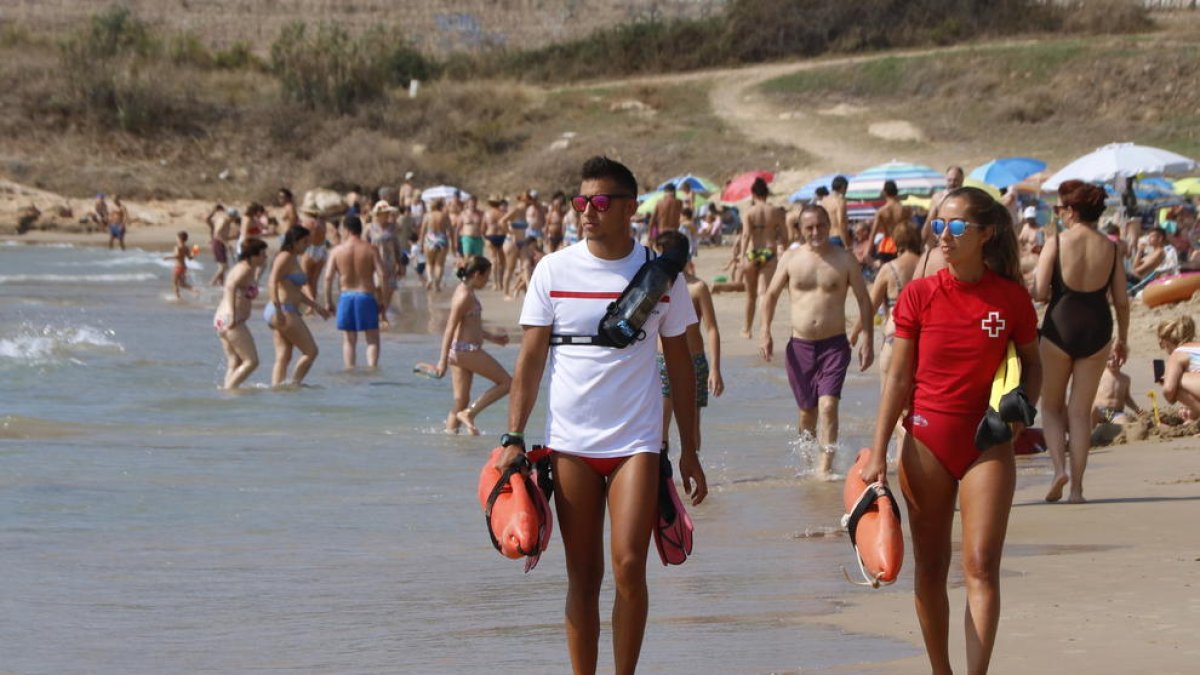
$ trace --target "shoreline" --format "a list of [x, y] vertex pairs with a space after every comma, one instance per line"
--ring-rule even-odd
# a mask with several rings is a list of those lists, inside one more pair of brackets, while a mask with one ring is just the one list
[[[1004, 607], [993, 664], [995, 672], [1126, 672], [1148, 667], [1154, 673], [1191, 673], [1200, 651], [1192, 639], [1200, 603], [1190, 576], [1200, 569], [1200, 549], [1186, 550], [1200, 496], [1200, 441], [1192, 437], [1170, 440], [1152, 439], [1092, 449], [1085, 485], [1090, 504], [1046, 504], [1042, 500], [1050, 479], [1049, 458], [1045, 454], [1020, 460], [1017, 486], [1002, 566]], [[928, 667], [911, 598], [913, 562], [910, 552], [897, 585], [876, 592], [847, 585], [826, 599], [840, 608], [836, 613], [817, 616], [797, 615], [797, 622], [831, 627], [849, 634], [890, 638], [912, 645], [918, 656], [890, 661], [868, 661], [823, 672], [925, 673]], [[1129, 342], [1134, 364], [1129, 370], [1137, 399], [1152, 385], [1147, 360], [1156, 356], [1153, 331], [1157, 322], [1185, 312], [1197, 313], [1197, 301], [1154, 309], [1134, 301]], [[751, 341], [740, 336], [744, 293], [715, 294], [714, 299], [727, 369], [742, 358], [758, 359], [758, 326]], [[961, 625], [964, 596], [957, 554], [951, 569], [951, 657], [961, 668], [965, 652]], [[40, 232], [19, 236], [2, 236], [0, 240], [33, 245], [62, 244], [105, 247], [107, 235]], [[482, 291], [487, 324], [516, 330], [521, 300], [505, 301], [497, 291]], [[173, 246], [175, 227], [136, 226], [128, 243], [131, 249], [160, 250]], [[697, 275], [710, 283], [730, 258], [730, 247], [702, 247], [696, 260]], [[776, 341], [787, 335], [787, 309], [778, 308], [773, 330]], [[445, 305], [451, 296], [448, 290], [430, 296], [430, 305]], [[206, 250], [199, 259], [206, 268], [213, 263]], [[188, 229], [191, 234], [205, 233], [202, 222]], [[853, 302], [849, 302], [846, 319], [854, 320]], [[852, 563], [849, 546], [845, 546], [844, 563]], [[783, 368], [782, 359], [776, 358], [770, 367]], [[952, 540], [961, 544], [960, 529]]]

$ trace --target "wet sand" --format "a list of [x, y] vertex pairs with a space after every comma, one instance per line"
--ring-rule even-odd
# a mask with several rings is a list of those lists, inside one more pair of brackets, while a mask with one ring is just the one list
[[[1087, 505], [1047, 504], [1042, 501], [1051, 473], [1046, 455], [1023, 460], [1003, 564], [1003, 612], [992, 672], [1050, 673], [1077, 672], [1115, 673], [1142, 670], [1158, 673], [1193, 673], [1200, 650], [1194, 639], [1200, 604], [1193, 574], [1200, 570], [1195, 521], [1200, 514], [1200, 440], [1187, 438], [1168, 441], [1151, 440], [1092, 450], [1086, 481]], [[907, 642], [921, 653], [921, 638], [912, 604], [912, 561], [910, 553], [898, 584], [875, 592], [846, 585], [829, 599], [842, 606], [840, 614], [797, 617], [802, 622], [835, 627], [839, 630]], [[1135, 302], [1131, 335], [1131, 373], [1136, 396], [1146, 404], [1144, 392], [1151, 388], [1149, 360], [1158, 357], [1153, 331], [1158, 322], [1184, 312], [1197, 313], [1194, 302], [1153, 310]], [[754, 357], [759, 341], [740, 337], [744, 293], [715, 295], [726, 363]], [[951, 652], [957, 669], [965, 669], [962, 621], [964, 598], [957, 558], [951, 573]], [[127, 240], [130, 246], [153, 248], [170, 246], [181, 223], [133, 227]], [[828, 672], [928, 673], [924, 655], [893, 662], [860, 664]], [[486, 293], [488, 323], [514, 327], [521, 303]], [[702, 248], [696, 262], [699, 276], [711, 282], [729, 258], [729, 247]], [[35, 232], [12, 240], [45, 243], [94, 243], [103, 246], [106, 236]], [[777, 344], [788, 337], [786, 306], [777, 310], [774, 333]], [[204, 242], [202, 221], [192, 221], [186, 226], [196, 242]]]

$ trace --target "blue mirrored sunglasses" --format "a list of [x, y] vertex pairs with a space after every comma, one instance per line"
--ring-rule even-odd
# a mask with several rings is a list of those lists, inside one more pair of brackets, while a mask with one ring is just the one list
[[955, 237], [960, 237], [965, 234], [967, 227], [982, 227], [976, 224], [968, 222], [962, 219], [953, 219], [948, 221], [938, 218], [931, 221], [931, 225], [933, 232], [936, 236], [941, 236], [944, 230], [948, 227], [951, 235]]

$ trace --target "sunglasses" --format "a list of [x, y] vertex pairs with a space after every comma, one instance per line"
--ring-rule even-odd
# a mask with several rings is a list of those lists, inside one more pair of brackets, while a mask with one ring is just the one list
[[944, 231], [949, 228], [950, 234], [954, 237], [960, 237], [965, 234], [967, 227], [974, 227], [979, 228], [983, 226], [968, 222], [962, 219], [953, 219], [948, 221], [940, 218], [932, 220], [930, 224], [933, 232], [936, 236], [941, 236]]
[[608, 211], [612, 205], [614, 199], [632, 198], [632, 195], [624, 194], [597, 194], [589, 196], [581, 195], [576, 196], [571, 199], [572, 208], [577, 212], [582, 213], [588, 208], [589, 203], [599, 212], [603, 213]]

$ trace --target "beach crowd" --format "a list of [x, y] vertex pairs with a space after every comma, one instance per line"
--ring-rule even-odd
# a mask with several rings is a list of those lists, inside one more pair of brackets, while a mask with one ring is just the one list
[[[680, 434], [678, 473], [693, 505], [706, 498], [699, 411], [724, 392], [720, 335], [712, 293], [744, 293], [740, 339], [755, 341], [763, 360], [782, 359], [797, 406], [797, 433], [810, 435], [818, 446], [816, 473], [830, 478], [838, 445], [839, 404], [847, 371], [879, 363], [880, 387], [875, 432], [863, 480], [887, 485], [889, 461], [898, 468], [914, 550], [916, 610], [933, 672], [950, 672], [947, 586], [955, 505], [961, 521], [969, 671], [986, 672], [1000, 619], [1000, 561], [1016, 479], [1014, 444], [1031, 432], [1036, 413], [1054, 469], [1044, 500], [1081, 503], [1092, 432], [1098, 424], [1129, 424], [1146, 412], [1133, 400], [1125, 367], [1135, 356], [1128, 347], [1131, 300], [1158, 279], [1188, 270], [1200, 253], [1193, 239], [1197, 210], [1189, 200], [1163, 211], [1109, 205], [1103, 187], [1065, 180], [1051, 198], [1005, 190], [998, 198], [977, 187], [963, 187], [964, 171], [952, 165], [926, 208], [907, 205], [889, 180], [869, 219], [850, 219], [845, 177], [837, 176], [810, 200], [782, 206], [761, 177], [738, 208], [701, 199], [691, 185], [665, 185], [652, 208], [638, 209], [639, 184], [630, 169], [606, 157], [586, 161], [576, 191], [478, 197], [456, 189], [418, 190], [411, 172], [398, 185], [340, 193], [311, 190], [299, 201], [283, 187], [272, 204], [214, 205], [206, 219], [215, 271], [208, 283], [223, 289], [212, 323], [227, 358], [223, 387], [239, 388], [260, 365], [253, 318], [257, 301], [274, 346], [273, 387], [300, 386], [319, 355], [308, 322], [333, 318], [341, 333], [345, 368], [357, 368], [360, 333], [368, 369], [380, 362], [380, 332], [390, 326], [394, 291], [405, 283], [439, 294], [453, 274], [449, 315], [436, 361], [416, 365], [418, 374], [452, 380], [453, 395], [444, 430], [476, 434], [479, 413], [509, 395], [508, 425], [495, 466], [502, 470], [525, 457], [525, 427], [548, 367], [546, 446], [553, 449], [554, 502], [567, 555], [567, 644], [575, 673], [595, 672], [600, 621], [598, 598], [604, 571], [603, 515], [611, 519], [610, 556], [616, 587], [612, 640], [617, 672], [634, 672], [641, 647], [648, 603], [645, 570], [672, 421]], [[625, 300], [651, 262], [682, 250], [688, 259], [728, 251], [727, 274], [709, 282], [698, 277], [690, 259], [673, 286], [651, 300], [629, 346], [613, 346], [597, 338], [597, 327]], [[1164, 397], [1185, 421], [1200, 419], [1200, 346], [1192, 319], [1184, 314], [1158, 327], [1162, 358], [1153, 366]], [[522, 303], [520, 337], [485, 329], [480, 291], [489, 288]], [[119, 198], [100, 195], [92, 216], [123, 249], [127, 217]], [[172, 254], [174, 291], [187, 287], [185, 262], [199, 253], [183, 231]], [[994, 372], [1015, 359], [1021, 383], [992, 404]], [[509, 373], [483, 346], [520, 343], [514, 372]], [[790, 335], [777, 349], [771, 327], [785, 289]], [[491, 385], [474, 399], [470, 393], [477, 374]]]

